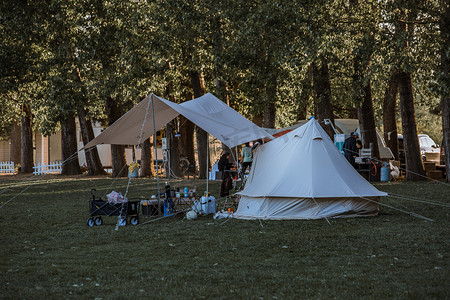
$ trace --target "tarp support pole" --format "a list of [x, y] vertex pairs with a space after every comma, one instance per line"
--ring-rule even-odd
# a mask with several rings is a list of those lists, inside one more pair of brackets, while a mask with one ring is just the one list
[[206, 183], [206, 197], [209, 197], [209, 145], [209, 133], [207, 133], [207, 150], [206, 167], [206, 174], [207, 178]]
[[239, 174], [240, 165], [239, 164], [239, 157], [238, 150], [238, 146], [237, 144], [235, 148], [236, 154], [235, 162], [236, 166], [237, 174]]
[[153, 137], [154, 150], [156, 165], [156, 171], [157, 187], [157, 191], [158, 211], [161, 215], [160, 206], [160, 194], [159, 175], [158, 165], [157, 148], [156, 131], [155, 118], [154, 109], [153, 94], [150, 95], [151, 99], [152, 107], [153, 129], [153, 131], [154, 139]]

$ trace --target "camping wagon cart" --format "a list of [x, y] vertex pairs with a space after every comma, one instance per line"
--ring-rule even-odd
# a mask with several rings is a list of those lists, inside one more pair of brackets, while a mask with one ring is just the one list
[[111, 203], [107, 201], [103, 201], [100, 197], [96, 197], [94, 193], [96, 191], [91, 189], [92, 199], [93, 200], [89, 200], [89, 206], [90, 216], [87, 221], [87, 225], [91, 227], [95, 225], [99, 226], [103, 224], [102, 216], [121, 216], [119, 223], [120, 226], [123, 226], [127, 224], [127, 218], [129, 218], [129, 223], [133, 225], [139, 224], [139, 201], [129, 201], [122, 203]]

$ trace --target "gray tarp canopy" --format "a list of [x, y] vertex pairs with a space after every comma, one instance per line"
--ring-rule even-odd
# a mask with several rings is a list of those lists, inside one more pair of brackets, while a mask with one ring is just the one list
[[[179, 104], [172, 102], [152, 94], [147, 97], [135, 106], [95, 138], [85, 145], [84, 149], [100, 144], [137, 145], [140, 141], [141, 143], [154, 134], [154, 129], [158, 130], [162, 128], [169, 122], [180, 114], [182, 115], [207, 132], [214, 136], [226, 145], [231, 148], [247, 142], [267, 137], [273, 138], [270, 134], [250, 121], [210, 93], [198, 98]], [[156, 117], [153, 123], [153, 115]]]

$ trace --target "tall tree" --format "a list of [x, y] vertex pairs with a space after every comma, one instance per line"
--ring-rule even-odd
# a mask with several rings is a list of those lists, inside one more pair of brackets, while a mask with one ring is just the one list
[[[364, 148], [371, 148], [372, 156], [379, 158], [378, 146], [374, 112], [373, 106], [370, 70], [370, 65], [374, 49], [376, 25], [376, 19], [368, 17], [372, 15], [371, 6], [365, 6], [357, 0], [351, 0], [350, 5], [353, 12], [353, 16], [357, 16], [360, 21], [365, 20], [365, 27], [363, 24], [359, 25], [360, 33], [356, 35], [356, 46], [354, 52], [353, 64], [354, 68], [353, 79], [353, 92], [358, 111], [359, 126], [361, 134], [362, 143]], [[365, 15], [360, 19], [359, 14]]]
[[385, 90], [383, 106], [383, 118], [384, 138], [388, 147], [390, 148], [396, 160], [399, 160], [399, 149], [397, 135], [396, 111], [398, 90], [398, 86], [397, 75], [394, 70], [387, 83], [387, 86]]
[[15, 165], [20, 164], [21, 160], [21, 128], [17, 122], [13, 122], [12, 126], [11, 126], [10, 147], [10, 160], [14, 162]]
[[210, 8], [209, 6], [210, 14], [211, 40], [212, 48], [212, 53], [214, 58], [213, 75], [214, 73], [215, 88], [216, 96], [223, 101], [229, 105], [229, 102], [227, 90], [227, 84], [225, 80], [224, 74], [225, 64], [222, 53], [224, 52], [223, 39], [224, 41], [224, 31], [223, 29], [225, 20], [223, 19], [221, 8], [223, 4], [219, 2], [219, 5], [217, 5], [217, 1], [210, 1]]
[[[207, 174], [207, 170], [209, 170], [209, 166], [207, 165], [208, 149], [208, 133], [199, 127], [197, 125], [196, 129], [197, 145], [198, 156], [199, 170], [199, 179], [206, 179]], [[202, 76], [199, 72], [193, 71], [191, 74], [191, 81], [195, 99], [196, 98], [200, 97], [205, 94], [205, 89]]]
[[[404, 65], [399, 67], [398, 79], [400, 102], [400, 106], [402, 121], [403, 138], [405, 153], [405, 159], [407, 172], [406, 179], [412, 181], [424, 180], [425, 174], [421, 158], [415, 115], [413, 87], [412, 83], [411, 66], [409, 61], [410, 43], [413, 38], [413, 23], [417, 12], [407, 6], [402, 6], [396, 24], [398, 31], [398, 39], [399, 51], [404, 53], [403, 59]], [[404, 0], [402, 4], [408, 4]]]
[[[91, 149], [85, 150], [85, 154], [87, 165], [88, 171], [88, 175], [106, 175], [106, 173], [102, 166], [100, 158], [98, 152], [96, 145], [95, 147]], [[85, 145], [94, 138], [94, 134], [92, 125], [91, 121], [86, 119], [86, 111], [83, 107], [78, 110], [78, 117], [80, 125], [80, 130], [84, 145]]]
[[[170, 72], [166, 72], [168, 82], [180, 87], [180, 91], [184, 89], [185, 81], [176, 78], [188, 78], [189, 82], [190, 92], [183, 91], [181, 95], [183, 99], [187, 94], [193, 94], [194, 98], [202, 96], [205, 92], [205, 87], [204, 78], [205, 72], [210, 73], [213, 67], [207, 41], [210, 35], [210, 29], [211, 23], [207, 18], [209, 11], [204, 1], [182, 1], [170, 0], [168, 1], [156, 1], [159, 10], [155, 10], [153, 19], [157, 21], [161, 24], [161, 32], [160, 44], [156, 50], [163, 59], [169, 66], [177, 66], [177, 68], [169, 68]], [[207, 152], [207, 133], [198, 127], [196, 130], [199, 172], [199, 178], [206, 178], [207, 170], [206, 162]], [[190, 139], [191, 132], [185, 132], [193, 127], [189, 126], [181, 126], [183, 139]], [[184, 145], [184, 147], [190, 147], [190, 142]], [[188, 148], [187, 155], [192, 151]]]
[[[169, 158], [169, 168], [168, 177], [182, 177], [180, 166], [180, 156], [179, 152], [178, 139], [175, 138], [175, 132], [176, 128], [175, 120], [173, 120], [167, 124], [165, 130], [167, 142]], [[171, 81], [169, 82], [166, 87], [165, 95], [169, 100], [174, 101], [173, 96], [171, 94], [173, 86]]]
[[442, 12], [440, 16], [441, 43], [441, 72], [442, 76], [441, 80], [442, 84], [441, 91], [442, 123], [443, 133], [443, 146], [445, 154], [445, 164], [447, 172], [447, 182], [450, 182], [449, 169], [450, 171], [450, 5], [449, 1], [441, 0]]
[[[43, 55], [42, 49], [37, 45], [42, 38], [41, 25], [43, 11], [42, 6], [44, 1], [37, 0], [32, 2], [26, 1], [1, 1], [0, 6], [0, 34], [2, 38], [0, 45], [1, 58], [0, 65], [0, 124], [0, 135], [5, 136], [5, 128], [8, 136], [13, 122], [21, 122], [21, 154], [22, 172], [29, 173], [33, 171], [33, 149], [32, 140], [34, 119], [32, 120], [34, 106], [31, 100], [39, 89], [38, 83], [39, 75], [37, 60]], [[18, 160], [17, 154], [14, 160]]]
[[[315, 94], [314, 101], [315, 115], [319, 122], [329, 118], [334, 125], [334, 116], [332, 107], [331, 102], [331, 90], [329, 74], [328, 66], [328, 62], [326, 58], [322, 57], [318, 62], [313, 64], [313, 76], [314, 96]], [[329, 136], [333, 141], [334, 137], [334, 133], [333, 129], [329, 126], [322, 125]]]
[[[125, 145], [117, 145], [111, 144], [112, 173], [112, 177], [126, 177], [128, 174], [128, 170], [126, 162], [125, 153]], [[111, 98], [107, 98], [107, 107], [109, 110], [109, 125], [111, 125], [122, 116], [123, 110], [119, 106], [118, 102]]]
[[298, 56], [297, 49], [294, 42], [298, 40], [296, 21], [300, 14], [297, 2], [287, 1], [280, 1], [276, 2], [270, 1], [237, 1], [231, 2], [223, 1], [222, 17], [228, 21], [223, 21], [224, 31], [228, 36], [224, 39], [224, 51], [221, 56], [227, 63], [224, 72], [228, 79], [230, 97], [234, 97], [234, 101], [230, 100], [230, 105], [248, 117], [262, 115], [262, 127], [275, 127], [278, 118], [277, 109], [282, 100], [281, 86], [288, 81], [284, 78], [290, 78], [292, 67], [297, 66]]
[[142, 146], [141, 149], [141, 174], [139, 174], [143, 177], [147, 177], [147, 176], [151, 177], [151, 178], [156, 176], [155, 168], [153, 160], [153, 154], [154, 146], [153, 142], [150, 141], [150, 137], [144, 141]]
[[21, 173], [33, 173], [33, 164], [34, 160], [33, 149], [33, 143], [32, 120], [32, 115], [31, 110], [27, 105], [23, 105], [23, 112], [21, 126]]
[[[89, 68], [85, 68], [85, 73], [88, 81], [87, 86], [90, 93], [89, 100], [95, 99], [102, 104], [103, 116], [107, 115], [107, 123], [111, 124], [125, 113], [144, 94], [148, 94], [149, 87], [154, 87], [150, 82], [152, 71], [151, 67], [154, 58], [148, 49], [151, 48], [152, 34], [155, 25], [150, 17], [153, 3], [134, 1], [102, 1], [92, 0], [87, 7], [89, 13], [85, 14], [86, 30], [89, 38], [83, 45], [83, 54], [89, 64]], [[123, 145], [111, 145], [113, 172], [113, 176], [126, 176], [127, 171]]]
[[[180, 157], [186, 157], [191, 165], [195, 167], [196, 165], [194, 146], [194, 136], [195, 124], [194, 124], [183, 116], [180, 116], [179, 119], [180, 125], [179, 129], [180, 133], [180, 139], [179, 137], [180, 142], [178, 143], [179, 149]], [[188, 171], [191, 172], [196, 169]]]
[[168, 148], [169, 154], [169, 159], [170, 173], [167, 175], [170, 177], [174, 176], [179, 178], [183, 176], [180, 169], [180, 162], [178, 150], [178, 139], [175, 138], [174, 133], [174, 121], [172, 121], [167, 124], [166, 125], [166, 136], [167, 142], [169, 149]]

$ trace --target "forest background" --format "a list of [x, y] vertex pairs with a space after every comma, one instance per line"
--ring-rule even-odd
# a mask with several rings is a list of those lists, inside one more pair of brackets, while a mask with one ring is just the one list
[[[313, 115], [319, 120], [341, 118], [358, 118], [365, 136], [364, 145], [376, 143], [375, 128], [380, 128], [393, 152], [398, 157], [396, 133], [404, 133], [407, 168], [413, 171], [406, 179], [419, 180], [414, 174], [424, 175], [416, 133], [427, 133], [449, 153], [449, 78], [448, 73], [450, 13], [448, 0], [409, 1], [405, 0], [366, 1], [350, 0], [261, 1], [223, 0], [180, 1], [176, 0], [135, 1], [111, 0], [56, 0], [12, 1], [8, 0], [1, 3], [0, 32], [2, 36], [0, 70], [0, 137], [11, 141], [11, 154], [14, 161], [21, 164], [23, 173], [32, 172], [32, 132], [37, 129], [46, 136], [61, 129], [63, 160], [76, 153], [75, 117], [79, 118], [85, 144], [93, 138], [91, 121], [98, 121], [107, 127], [151, 92], [178, 103], [201, 96], [206, 92], [212, 93], [258, 125], [270, 128], [287, 126]], [[200, 178], [206, 177], [207, 134], [180, 116], [166, 127], [166, 134], [176, 145], [172, 158], [178, 160], [180, 151], [194, 162], [194, 143], [197, 143]], [[126, 176], [124, 145], [112, 145], [113, 176]], [[86, 154], [90, 174], [101, 174], [103, 170], [95, 150]], [[63, 174], [75, 174], [80, 172], [77, 160], [64, 165]], [[151, 140], [143, 143], [143, 161], [151, 162]], [[182, 138], [173, 140], [173, 131], [180, 131]], [[331, 136], [329, 126], [324, 126]]]

